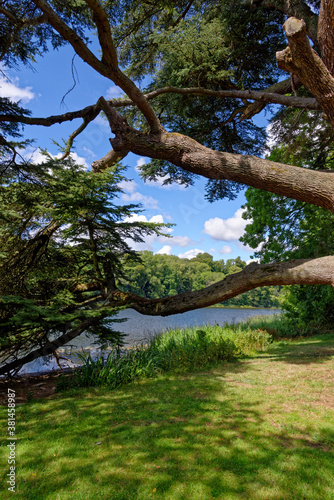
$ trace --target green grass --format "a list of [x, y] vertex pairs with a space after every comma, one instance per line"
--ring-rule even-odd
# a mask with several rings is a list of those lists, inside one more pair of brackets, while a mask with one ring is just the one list
[[[256, 357], [227, 362], [203, 372], [167, 375], [152, 379], [140, 380], [112, 392], [105, 387], [73, 390], [17, 407], [17, 498], [37, 500], [61, 499], [170, 500], [252, 499], [257, 500], [334, 500], [333, 482], [334, 462], [333, 360], [334, 336], [328, 334], [317, 337], [277, 342]], [[6, 481], [7, 467], [7, 444], [4, 440], [0, 449], [2, 464], [2, 483]], [[5, 430], [6, 408], [0, 408]], [[4, 489], [1, 498], [12, 498]]]

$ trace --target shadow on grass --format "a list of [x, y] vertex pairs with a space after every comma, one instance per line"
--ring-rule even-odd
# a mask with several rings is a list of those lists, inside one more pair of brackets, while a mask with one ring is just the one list
[[276, 342], [267, 349], [265, 354], [260, 356], [264, 358], [270, 358], [275, 361], [282, 361], [293, 364], [323, 363], [334, 357], [334, 333], [329, 334], [319, 335], [313, 337], [292, 339]]
[[104, 389], [80, 390], [64, 393], [51, 400], [42, 400], [18, 408], [18, 433], [21, 439], [18, 445], [18, 492], [23, 499], [56, 499], [102, 498], [115, 500], [168, 499], [266, 499], [301, 499], [324, 500], [334, 498], [332, 491], [333, 453], [334, 436], [330, 429], [323, 428], [320, 440], [314, 441], [307, 435], [301, 435], [289, 429], [278, 430], [264, 422], [259, 410], [264, 395], [250, 401], [245, 398], [233, 398], [225, 389], [229, 375], [247, 371], [247, 363], [227, 364], [213, 372], [157, 379], [130, 385], [114, 392]]

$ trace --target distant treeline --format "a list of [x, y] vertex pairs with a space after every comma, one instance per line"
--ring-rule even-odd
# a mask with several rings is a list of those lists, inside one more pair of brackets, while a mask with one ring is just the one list
[[[205, 252], [190, 260], [171, 255], [158, 255], [148, 251], [140, 252], [141, 262], [132, 262], [125, 265], [124, 273], [128, 280], [121, 280], [121, 288], [126, 291], [132, 292], [147, 298], [158, 298], [201, 289], [223, 279], [228, 275], [239, 272], [247, 265], [241, 258], [213, 261], [213, 256]], [[252, 307], [279, 307], [278, 296], [282, 287], [271, 286], [254, 289], [224, 302], [225, 306]]]

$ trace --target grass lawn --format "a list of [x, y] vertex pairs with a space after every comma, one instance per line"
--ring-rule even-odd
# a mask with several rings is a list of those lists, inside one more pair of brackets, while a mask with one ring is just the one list
[[[17, 406], [17, 486], [15, 495], [7, 490], [8, 454], [5, 437], [0, 448], [2, 489], [0, 497], [40, 500], [59, 499], [161, 500], [240, 499], [325, 500], [334, 499], [334, 396], [333, 371], [334, 336], [329, 334], [301, 340], [277, 342], [265, 353], [233, 363], [227, 363], [204, 372], [160, 377], [131, 384], [111, 392], [105, 388], [79, 389], [57, 394], [52, 397]], [[6, 410], [3, 406], [0, 410], [3, 433], [6, 437]]]

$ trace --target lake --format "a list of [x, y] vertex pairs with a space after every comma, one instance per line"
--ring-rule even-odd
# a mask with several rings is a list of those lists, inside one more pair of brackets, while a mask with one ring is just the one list
[[[253, 316], [278, 314], [281, 312], [276, 309], [252, 309], [218, 308], [205, 308], [166, 317], [156, 316], [146, 316], [139, 313], [132, 309], [120, 311], [115, 317], [121, 319], [128, 319], [123, 323], [115, 323], [114, 329], [126, 333], [125, 344], [129, 346], [146, 341], [154, 335], [170, 328], [198, 326], [205, 324], [217, 324], [234, 323], [244, 321]], [[78, 360], [76, 352], [89, 352], [94, 356], [98, 355], [102, 352], [94, 344], [96, 340], [95, 336], [86, 334], [82, 334], [70, 342], [71, 344], [58, 349], [60, 355], [68, 358], [68, 361], [61, 360], [62, 367], [71, 367], [76, 365]], [[54, 358], [49, 356], [35, 360], [27, 364], [20, 370], [19, 374], [33, 373], [59, 369], [59, 368]]]

